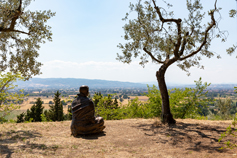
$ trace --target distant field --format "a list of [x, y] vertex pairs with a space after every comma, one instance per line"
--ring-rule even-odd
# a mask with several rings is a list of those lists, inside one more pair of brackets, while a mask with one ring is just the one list
[[[22, 107], [18, 110], [16, 110], [12, 112], [11, 113], [10, 115], [6, 116], [6, 119], [9, 119], [7, 120], [11, 119], [15, 120], [17, 119], [17, 115], [21, 114], [22, 112], [26, 112], [26, 110], [32, 108], [30, 107], [34, 105], [29, 103], [31, 102], [35, 102], [38, 97], [35, 97], [31, 96], [33, 97], [28, 97], [28, 100], [23, 102], [23, 104], [19, 105]], [[53, 97], [41, 97], [40, 96], [41, 100], [45, 103], [43, 104], [44, 110], [50, 109], [49, 105], [49, 101], [53, 101]], [[66, 115], [68, 108], [68, 106], [63, 106], [64, 112]], [[68, 105], [70, 105], [69, 103]]]
[[[18, 115], [22, 113], [22, 112], [26, 112], [27, 109], [30, 109], [33, 104], [30, 104], [30, 102], [35, 102], [38, 97], [32, 96], [33, 97], [28, 97], [28, 100], [23, 102], [23, 104], [19, 105], [22, 107], [18, 110], [13, 111], [10, 115], [5, 118], [8, 119], [12, 119], [16, 120], [17, 116]], [[129, 95], [130, 99], [124, 99], [122, 103], [122, 106], [127, 105], [129, 100], [134, 99], [137, 97], [138, 97], [140, 101], [144, 102], [148, 100], [148, 97], [144, 96], [130, 96]], [[53, 97], [41, 97], [40, 96], [41, 100], [45, 103], [43, 104], [44, 110], [50, 109], [49, 105], [49, 101], [53, 101]], [[69, 103], [65, 106], [64, 107], [64, 113], [66, 114], [68, 109], [68, 105], [72, 105]], [[120, 104], [119, 98], [118, 100], [119, 104]]]
[[[24, 103], [19, 106], [21, 106], [20, 110], [25, 110], [30, 109], [33, 104], [30, 104], [30, 102], [35, 102], [38, 97], [28, 97], [28, 100], [23, 102]], [[43, 107], [44, 105], [44, 109], [50, 109], [49, 104], [50, 106], [49, 101], [53, 101], [53, 97], [47, 97], [49, 98], [45, 97], [40, 97], [43, 102], [44, 102]], [[68, 105], [70, 105], [69, 103]]]
[[18, 115], [26, 111], [27, 110], [17, 110], [13, 111], [8, 115], [5, 117], [5, 119], [10, 120], [11, 119], [16, 120], [17, 116]]
[[[21, 106], [20, 110], [25, 110], [30, 109], [33, 104], [30, 104], [30, 102], [35, 102], [38, 97], [28, 97], [28, 100], [23, 102], [24, 103], [19, 106]], [[130, 99], [124, 99], [124, 102], [123, 100], [122, 105], [124, 105], [128, 104], [128, 101], [132, 99], [136, 99], [134, 98], [138, 97], [140, 101], [144, 102], [148, 100], [148, 97], [146, 96], [130, 96], [129, 95]], [[48, 101], [53, 101], [53, 97], [40, 97], [43, 102], [44, 102], [43, 107], [44, 105], [44, 109], [48, 109], [50, 108], [48, 103], [50, 102]], [[67, 110], [67, 105], [64, 109], [65, 113]], [[120, 102], [119, 100], [118, 98], [118, 102]], [[67, 104], [70, 105], [70, 103]]]
[[149, 98], [147, 96], [129, 96], [131, 100], [132, 99], [136, 99], [134, 98], [139, 97], [137, 98], [141, 101], [147, 101]]

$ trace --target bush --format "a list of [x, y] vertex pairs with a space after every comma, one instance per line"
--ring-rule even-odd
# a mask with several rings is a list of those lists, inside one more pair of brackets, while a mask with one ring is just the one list
[[155, 117], [154, 108], [154, 107], [150, 105], [152, 104], [144, 103], [143, 103], [137, 99], [139, 98], [137, 96], [136, 98], [128, 102], [128, 105], [123, 107], [125, 115], [124, 117], [127, 118], [150, 118]]
[[64, 120], [72, 120], [71, 105], [68, 109], [68, 113], [64, 115]]
[[[237, 122], [237, 113], [236, 113], [233, 121], [232, 124], [234, 128], [232, 130], [231, 125], [228, 127], [227, 126], [226, 132], [222, 133], [221, 136], [218, 141], [219, 142], [228, 135], [231, 135], [236, 138], [237, 136], [237, 130], [236, 126]], [[236, 147], [237, 147], [237, 144], [232, 143], [228, 140], [223, 144], [226, 144], [226, 147], [221, 147], [221, 149], [228, 148], [232, 149]], [[234, 87], [236, 94], [237, 92], [237, 87]]]
[[45, 115], [43, 114], [41, 114], [41, 118], [42, 122], [47, 122], [47, 119]]
[[63, 106], [67, 105], [68, 104], [64, 101], [66, 100], [62, 100], [61, 102]]
[[18, 115], [17, 116], [17, 123], [25, 122], [24, 121], [25, 113], [24, 112], [22, 113]]
[[105, 120], [113, 120], [122, 119], [123, 117], [123, 115], [121, 109], [118, 105], [118, 104], [117, 100], [112, 101], [112, 96], [110, 93], [108, 96], [104, 96], [101, 94], [97, 95], [99, 94], [96, 93], [93, 98], [94, 103], [97, 103], [96, 108], [96, 115], [102, 116]]
[[43, 101], [42, 103], [41, 98], [37, 98], [37, 101], [34, 103], [37, 103], [33, 105], [30, 110], [28, 108], [26, 114], [24, 112], [21, 114], [17, 116], [17, 121], [15, 122], [19, 123], [27, 121], [34, 122], [39, 122], [43, 121], [41, 119], [41, 115], [43, 112], [44, 107], [42, 105]]
[[[226, 129], [226, 132], [222, 133], [221, 136], [218, 141], [219, 142], [227, 136], [230, 135], [234, 136], [232, 137], [237, 137], [237, 130], [236, 126], [237, 122], [237, 112], [232, 123], [233, 127], [233, 129], [232, 129], [230, 124]], [[227, 148], [234, 149], [232, 148], [237, 147], [237, 145], [233, 143], [230, 142], [230, 140], [228, 140], [223, 144], [226, 144], [226, 147], [221, 147], [221, 149]]]
[[53, 101], [49, 101], [49, 104], [53, 104]]

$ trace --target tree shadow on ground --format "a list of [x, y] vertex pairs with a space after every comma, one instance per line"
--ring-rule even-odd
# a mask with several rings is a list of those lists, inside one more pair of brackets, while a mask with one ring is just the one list
[[78, 135], [74, 138], [79, 138], [91, 140], [98, 139], [100, 137], [106, 136], [106, 134], [103, 130], [103, 132], [93, 134], [79, 135]]
[[[220, 153], [225, 151], [227, 150], [220, 150], [220, 148], [224, 145], [222, 140], [220, 144], [218, 141], [222, 133], [226, 131], [225, 127], [219, 126], [209, 125], [194, 123], [186, 123], [178, 122], [174, 125], [170, 126], [161, 124], [156, 122], [157, 123], [149, 124], [140, 124], [137, 126], [132, 126], [134, 127], [143, 130], [145, 135], [151, 137], [153, 137], [153, 140], [157, 143], [162, 143], [164, 144], [169, 143], [177, 147], [185, 147], [187, 151], [188, 150], [197, 151], [203, 151], [205, 150], [210, 153], [214, 152], [218, 152]], [[235, 144], [237, 139], [232, 139], [232, 143], [233, 141]]]
[[37, 132], [34, 131], [20, 130], [17, 131], [11, 130], [6, 132], [1, 132], [0, 135], [0, 154], [2, 155], [6, 155], [7, 158], [12, 156], [11, 155], [14, 153], [14, 149], [10, 149], [9, 146], [9, 144], [14, 144], [20, 141], [25, 142], [26, 142], [31, 138], [41, 137], [41, 134]]

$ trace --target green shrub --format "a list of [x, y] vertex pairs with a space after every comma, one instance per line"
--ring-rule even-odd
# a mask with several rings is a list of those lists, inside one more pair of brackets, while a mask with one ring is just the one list
[[137, 99], [139, 98], [137, 96], [136, 98], [128, 102], [128, 105], [123, 107], [124, 111], [126, 115], [123, 117], [128, 118], [150, 118], [155, 117], [154, 108], [150, 105], [152, 104], [144, 103], [143, 103]]
[[153, 87], [146, 86], [148, 87], [148, 93], [146, 94], [145, 95], [149, 98], [147, 104], [151, 110], [150, 111], [151, 114], [149, 114], [153, 117], [160, 117], [162, 112], [162, 101], [160, 92], [154, 84]]
[[96, 115], [98, 115], [102, 117], [106, 120], [115, 120], [122, 119], [123, 117], [123, 111], [118, 105], [117, 99], [116, 101], [113, 101], [112, 98], [112, 94], [108, 94], [107, 96], [103, 96], [103, 95], [99, 93], [95, 93], [92, 100], [94, 101], [96, 108]]
[[17, 123], [25, 122], [24, 121], [25, 113], [24, 112], [22, 113], [17, 116]]
[[[237, 122], [237, 114], [236, 112], [234, 119], [232, 123], [233, 127], [233, 129], [232, 129], [230, 124], [226, 129], [226, 132], [222, 133], [221, 136], [218, 141], [219, 142], [228, 135], [230, 135], [236, 138], [237, 136], [237, 130], [236, 126]], [[231, 143], [230, 140], [228, 140], [223, 144], [226, 144], [226, 147], [221, 147], [221, 149], [228, 148], [232, 149], [236, 147], [237, 147], [237, 144]], [[236, 94], [237, 92], [237, 87], [234, 87]]]
[[[204, 91], [210, 84], [206, 83], [202, 84], [201, 78], [197, 81], [195, 81], [196, 85], [196, 88], [184, 88], [186, 89], [175, 88], [168, 91], [169, 95], [169, 97], [171, 112], [173, 114], [174, 118], [196, 118], [200, 116], [206, 116], [208, 113], [207, 104], [209, 99], [205, 99], [206, 95], [208, 91], [204, 92]], [[147, 104], [148, 105], [150, 110], [145, 111], [148, 113], [151, 113], [147, 116], [152, 117], [158, 117], [161, 115], [162, 109], [162, 101], [160, 92], [154, 84], [152, 88], [148, 86], [148, 94], [144, 94], [149, 98]]]
[[[226, 137], [226, 136], [231, 135], [234, 137], [237, 137], [237, 130], [236, 126], [237, 122], [237, 112], [232, 123], [232, 125], [230, 125], [226, 128], [226, 132], [222, 133], [221, 136], [218, 141], [219, 142]], [[221, 149], [227, 148], [234, 149], [232, 148], [237, 147], [237, 145], [235, 144], [230, 142], [230, 140], [228, 140], [225, 142], [223, 143], [227, 145], [225, 147], [221, 147]], [[233, 125], [233, 130], [231, 126]]]
[[[209, 100], [205, 98], [208, 91], [204, 92], [204, 91], [210, 84], [211, 83], [207, 84], [206, 81], [203, 85], [200, 77], [198, 81], [195, 81], [196, 85], [196, 87], [194, 88], [187, 88], [183, 89], [175, 88], [169, 91], [170, 100], [170, 104], [172, 113], [175, 118], [182, 118], [180, 119], [189, 118], [195, 118], [201, 115], [202, 116], [207, 116], [208, 112], [207, 105]], [[203, 110], [206, 109], [206, 111]]]
[[43, 121], [41, 119], [41, 115], [43, 112], [44, 107], [42, 105], [43, 101], [42, 103], [41, 98], [37, 98], [37, 100], [33, 106], [32, 106], [30, 110], [28, 108], [26, 114], [24, 112], [21, 114], [17, 116], [17, 121], [15, 122], [19, 123], [27, 121], [31, 121], [29, 120], [32, 119], [31, 122], [39, 122]]
[[47, 120], [46, 116], [42, 113], [41, 115], [41, 119], [42, 121], [40, 122], [47, 122]]

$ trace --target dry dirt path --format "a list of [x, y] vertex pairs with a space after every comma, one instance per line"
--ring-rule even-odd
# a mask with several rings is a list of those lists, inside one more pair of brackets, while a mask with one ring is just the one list
[[[229, 150], [230, 149], [220, 150], [219, 149], [223, 144], [218, 143], [219, 136], [232, 121], [217, 121], [195, 120], [190, 119], [180, 120], [178, 118], [176, 126], [170, 127], [162, 125], [153, 119], [128, 119], [124, 120], [121, 120], [105, 121], [106, 128], [105, 133], [97, 135], [82, 136], [77, 138], [72, 137], [70, 134], [70, 121], [58, 122], [26, 123], [14, 124], [16, 123], [0, 124], [0, 157], [11, 157], [15, 158], [28, 157], [71, 157], [112, 158], [127, 158], [131, 157], [144, 158], [204, 158], [237, 158], [237, 149]], [[237, 139], [230, 137], [233, 142], [237, 143]]]

